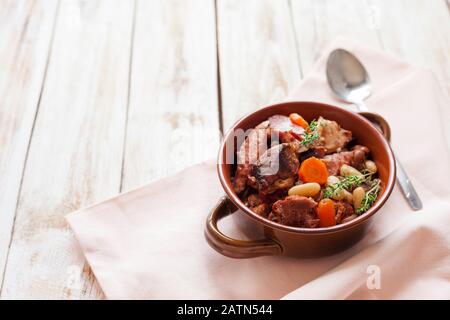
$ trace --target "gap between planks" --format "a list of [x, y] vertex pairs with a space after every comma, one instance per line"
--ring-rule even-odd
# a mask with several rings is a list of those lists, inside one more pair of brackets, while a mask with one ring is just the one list
[[218, 7], [217, 2], [220, 0], [214, 0], [214, 9], [215, 31], [216, 52], [217, 78], [217, 91], [218, 113], [218, 121], [221, 138], [223, 137], [224, 133], [223, 113], [222, 106], [222, 98], [221, 79], [220, 56], [219, 33], [219, 24]]
[[122, 151], [122, 155], [121, 176], [120, 181], [119, 192], [123, 192], [123, 185], [125, 165], [125, 155], [127, 135], [128, 124], [129, 112], [130, 102], [131, 90], [132, 72], [133, 62], [134, 40], [136, 24], [137, 0], [133, 0], [133, 14], [132, 29], [130, 45], [129, 67], [128, 82], [128, 86], [127, 103], [125, 117], [124, 135]]

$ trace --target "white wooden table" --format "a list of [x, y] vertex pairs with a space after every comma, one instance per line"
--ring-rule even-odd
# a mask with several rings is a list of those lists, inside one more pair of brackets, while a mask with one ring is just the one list
[[[0, 268], [1, 298], [51, 298], [80, 299], [102, 298], [102, 292], [79, 251], [73, 235], [65, 223], [64, 215], [79, 208], [102, 200], [175, 172], [194, 163], [215, 155], [221, 131], [226, 130], [236, 118], [261, 106], [281, 100], [310, 70], [326, 42], [340, 35], [397, 55], [408, 61], [433, 69], [444, 89], [450, 92], [450, 21], [449, 4], [444, 0], [372, 0], [362, 1], [340, 0], [181, 0], [177, 1], [157, 0], [0, 0]], [[442, 111], [442, 116], [450, 119], [450, 109]]]

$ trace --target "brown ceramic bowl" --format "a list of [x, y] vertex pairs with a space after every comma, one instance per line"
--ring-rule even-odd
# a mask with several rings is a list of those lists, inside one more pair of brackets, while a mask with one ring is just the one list
[[[330, 105], [313, 102], [288, 102], [265, 107], [244, 117], [234, 124], [225, 136], [219, 151], [217, 168], [220, 181], [226, 194], [211, 212], [207, 219], [205, 231], [206, 238], [211, 247], [223, 255], [235, 258], [247, 258], [268, 255], [285, 255], [290, 256], [313, 257], [328, 255], [349, 247], [362, 238], [373, 216], [383, 205], [389, 197], [395, 183], [395, 160], [391, 149], [385, 136], [389, 138], [389, 127], [382, 117], [370, 113], [361, 115]], [[226, 143], [232, 143], [234, 129], [251, 129], [275, 114], [289, 115], [294, 112], [300, 113], [308, 122], [321, 116], [338, 122], [343, 128], [352, 131], [357, 143], [365, 145], [371, 150], [371, 157], [377, 165], [379, 177], [382, 182], [382, 188], [375, 204], [366, 212], [355, 219], [346, 223], [326, 228], [300, 228], [278, 224], [258, 215], [245, 206], [233, 189], [232, 184], [232, 177], [234, 173], [234, 168], [232, 164], [226, 164]], [[261, 228], [266, 238], [257, 240], [237, 240], [224, 235], [217, 227], [218, 220], [225, 216], [234, 212], [246, 215], [251, 218], [256, 227]], [[367, 119], [374, 121], [383, 129], [384, 136]]]

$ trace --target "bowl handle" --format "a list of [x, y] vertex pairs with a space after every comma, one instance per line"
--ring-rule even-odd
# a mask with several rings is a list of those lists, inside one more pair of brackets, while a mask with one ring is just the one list
[[371, 122], [384, 136], [387, 141], [390, 142], [391, 134], [391, 130], [389, 125], [387, 121], [380, 115], [376, 113], [368, 112], [358, 112], [358, 114], [359, 114]]
[[205, 234], [206, 240], [212, 248], [223, 255], [233, 258], [249, 258], [272, 255], [280, 255], [282, 252], [282, 247], [275, 241], [267, 238], [258, 240], [239, 240], [231, 238], [223, 234], [217, 227], [217, 222], [222, 218], [232, 213], [237, 211], [237, 209], [227, 196], [223, 196], [218, 202], [209, 215], [206, 221]]

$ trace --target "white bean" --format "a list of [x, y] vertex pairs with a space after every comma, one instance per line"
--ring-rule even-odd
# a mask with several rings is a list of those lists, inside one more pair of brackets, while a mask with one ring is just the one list
[[332, 199], [339, 201], [345, 201], [352, 205], [353, 201], [353, 195], [348, 191], [344, 189], [337, 189], [339, 190], [335, 190], [335, 191], [331, 196]]
[[329, 186], [339, 182], [340, 181], [339, 178], [335, 177], [337, 176], [329, 175], [331, 176], [328, 176], [326, 185]]
[[350, 204], [353, 204], [353, 197], [352, 193], [351, 193], [348, 191], [344, 189], [345, 190], [342, 190], [344, 195], [343, 199]]
[[365, 191], [362, 187], [358, 187], [354, 189], [353, 194], [353, 203], [355, 210], [358, 210], [361, 206], [363, 199], [365, 195]]
[[375, 174], [377, 171], [377, 167], [375, 163], [376, 162], [374, 162], [370, 160], [366, 160], [365, 163], [365, 167], [370, 173]]
[[335, 191], [331, 196], [332, 199], [340, 201], [340, 200], [344, 200], [346, 196], [345, 191], [346, 190], [340, 189], [339, 189]]
[[[332, 199], [340, 201], [341, 200], [345, 200], [349, 199], [349, 196], [352, 197], [350, 193], [344, 189], [337, 189], [332, 195], [331, 197]], [[329, 186], [337, 183], [341, 180], [335, 176], [329, 176], [327, 179], [327, 186]]]
[[362, 176], [362, 173], [353, 167], [345, 164], [343, 165], [342, 165], [340, 169], [340, 173], [341, 175], [346, 177], [349, 176]]
[[[345, 193], [343, 192], [344, 190], [340, 188], [338, 188], [331, 194], [331, 198], [335, 200], [341, 200], [345, 198]], [[333, 183], [331, 184], [329, 185], [331, 185], [335, 184]]]
[[307, 183], [291, 187], [288, 192], [288, 195], [298, 195], [308, 197], [312, 197], [318, 194], [319, 193], [321, 188], [319, 184], [314, 182], [310, 182], [312, 183]]

